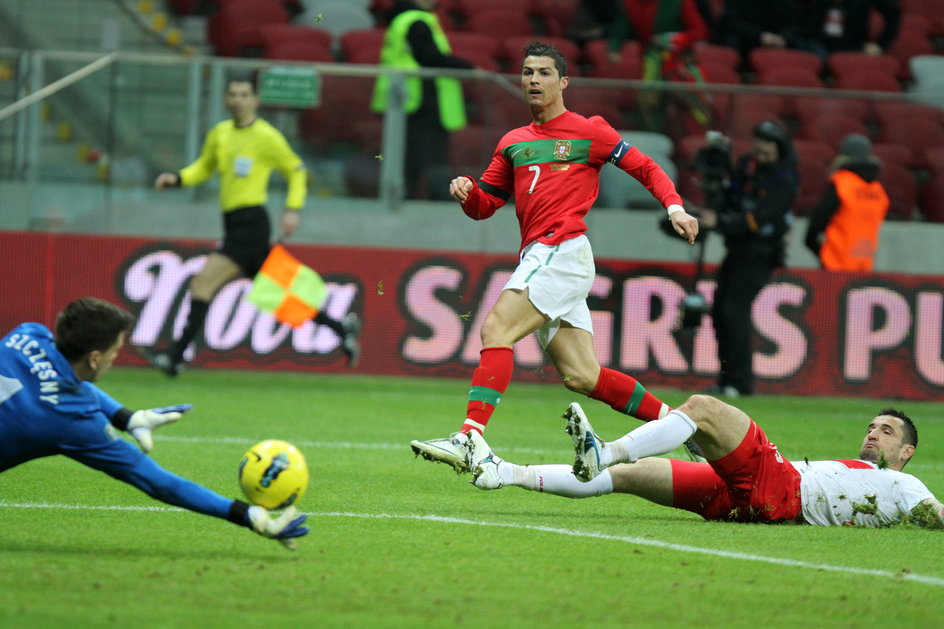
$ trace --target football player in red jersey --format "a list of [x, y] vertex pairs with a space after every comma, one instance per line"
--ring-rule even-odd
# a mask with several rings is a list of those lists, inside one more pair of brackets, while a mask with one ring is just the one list
[[482, 178], [464, 176], [453, 179], [448, 190], [469, 217], [478, 220], [489, 218], [513, 195], [521, 233], [520, 263], [481, 327], [481, 361], [473, 375], [465, 419], [458, 432], [447, 438], [411, 442], [414, 452], [429, 460], [447, 463], [459, 472], [468, 471], [467, 432], [484, 430], [510, 381], [514, 367], [513, 346], [519, 340], [535, 332], [568, 389], [607, 403], [618, 411], [646, 421], [663, 418], [670, 409], [630, 376], [599, 365], [593, 348], [591, 316], [586, 300], [595, 279], [595, 269], [584, 217], [598, 195], [600, 168], [609, 161], [641, 182], [666, 209], [675, 230], [692, 244], [698, 233], [698, 220], [686, 213], [674, 185], [659, 165], [626, 141], [601, 117], [586, 118], [565, 109], [562, 95], [569, 83], [566, 58], [554, 47], [535, 41], [526, 47], [521, 73], [521, 88], [532, 115], [532, 124], [512, 130], [501, 139]]

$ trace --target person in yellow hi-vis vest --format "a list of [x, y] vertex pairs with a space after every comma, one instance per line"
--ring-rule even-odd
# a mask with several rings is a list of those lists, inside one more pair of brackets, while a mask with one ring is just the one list
[[[295, 232], [299, 222], [299, 211], [304, 205], [307, 192], [307, 172], [303, 161], [291, 148], [282, 133], [257, 115], [259, 100], [252, 80], [239, 78], [228, 80], [224, 103], [232, 118], [216, 124], [207, 135], [200, 156], [194, 162], [177, 172], [163, 172], [156, 178], [155, 187], [159, 191], [171, 187], [200, 185], [217, 172], [220, 178], [220, 204], [223, 215], [224, 237], [218, 249], [210, 253], [204, 266], [190, 281], [191, 301], [187, 321], [181, 336], [164, 351], [155, 352], [142, 348], [142, 352], [155, 367], [171, 377], [179, 374], [186, 349], [203, 327], [211, 300], [227, 282], [242, 275], [253, 277], [263, 265], [270, 251], [271, 223], [265, 207], [268, 183], [273, 169], [278, 170], [288, 182], [286, 208], [282, 215], [280, 235], [283, 240]], [[355, 366], [359, 353], [360, 318], [353, 311], [338, 321], [320, 311], [313, 320], [332, 329], [341, 338], [341, 348], [347, 355], [351, 366]]]
[[889, 207], [889, 197], [878, 179], [881, 169], [881, 162], [872, 152], [871, 140], [860, 134], [849, 134], [841, 141], [839, 154], [834, 162], [834, 171], [830, 178], [830, 184], [811, 215], [804, 243], [819, 259], [823, 269], [839, 271], [872, 271], [879, 242], [879, 234]]
[[[407, 115], [405, 173], [408, 198], [427, 198], [448, 199], [448, 183], [452, 178], [449, 168], [449, 133], [465, 128], [467, 121], [461, 85], [459, 80], [452, 78], [423, 79], [411, 76], [406, 82], [407, 95], [405, 105]], [[423, 67], [472, 69], [472, 64], [451, 54], [451, 47], [435, 13], [436, 0], [398, 0], [386, 15], [389, 22], [380, 56], [380, 64], [387, 67], [414, 69]], [[389, 76], [381, 75], [376, 82], [371, 107], [375, 112], [384, 112], [388, 106]]]

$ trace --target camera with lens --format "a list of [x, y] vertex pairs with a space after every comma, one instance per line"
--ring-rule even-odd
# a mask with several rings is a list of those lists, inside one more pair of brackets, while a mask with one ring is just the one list
[[711, 313], [711, 307], [700, 293], [694, 291], [687, 294], [680, 303], [679, 314], [680, 327], [682, 331], [691, 333], [700, 326], [703, 316]]
[[708, 130], [705, 135], [706, 145], [698, 151], [693, 163], [693, 168], [701, 176], [703, 188], [705, 192], [705, 205], [718, 211], [723, 211], [727, 192], [730, 187], [732, 169], [731, 156], [731, 140], [721, 132], [716, 130]]

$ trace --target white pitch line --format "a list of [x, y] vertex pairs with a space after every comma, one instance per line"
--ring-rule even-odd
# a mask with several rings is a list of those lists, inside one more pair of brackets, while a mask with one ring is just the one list
[[[537, 525], [482, 521], [435, 515], [410, 515], [339, 512], [308, 512], [311, 517], [330, 517], [413, 520], [535, 531], [581, 538], [597, 539], [658, 548], [686, 553], [691, 553], [805, 569], [904, 580], [944, 588], [944, 578], [923, 575], [818, 563], [687, 545], [644, 538]], [[184, 512], [184, 509], [158, 506], [101, 506], [37, 503], [12, 503], [0, 502], [0, 508], [84, 510], [166, 512]]]

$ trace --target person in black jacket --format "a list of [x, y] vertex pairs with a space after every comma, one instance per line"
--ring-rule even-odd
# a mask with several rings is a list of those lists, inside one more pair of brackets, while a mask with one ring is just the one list
[[765, 120], [754, 129], [752, 151], [740, 157], [735, 165], [721, 208], [701, 208], [700, 221], [704, 228], [717, 230], [725, 239], [726, 254], [718, 271], [712, 313], [718, 348], [720, 370], [718, 382], [711, 392], [732, 397], [752, 394], [754, 382], [752, 365], [753, 345], [752, 302], [763, 287], [768, 284], [775, 269], [784, 265], [785, 251], [785, 237], [792, 223], [792, 207], [798, 191], [796, 156], [791, 139], [782, 126], [773, 120]]
[[741, 55], [743, 64], [747, 64], [750, 51], [757, 48], [778, 48], [782, 49], [795, 47], [797, 43], [795, 21], [798, 9], [797, 0], [781, 0], [771, 3], [760, 3], [753, 0], [726, 0], [723, 11], [715, 29], [717, 43], [737, 49]]
[[[798, 29], [802, 42], [799, 47], [814, 53], [825, 59], [833, 52], [842, 51], [853, 51], [871, 54], [882, 54], [891, 46], [898, 34], [901, 17], [901, 11], [898, 0], [806, 0], [799, 14]], [[870, 13], [873, 8], [882, 16], [883, 27], [875, 41], [871, 41], [869, 32], [870, 22]]]

